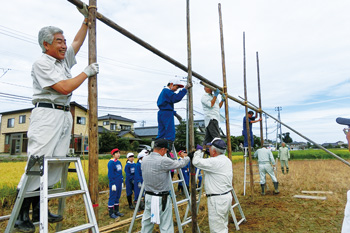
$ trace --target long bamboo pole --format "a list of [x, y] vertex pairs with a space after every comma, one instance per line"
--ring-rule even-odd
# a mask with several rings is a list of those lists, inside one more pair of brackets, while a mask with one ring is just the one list
[[[94, 210], [95, 215], [98, 222], [98, 176], [98, 129], [97, 106], [97, 75], [88, 78], [88, 90], [89, 112], [89, 186], [89, 190]], [[96, 48], [96, 0], [89, 0], [89, 17], [88, 22], [89, 32], [88, 36], [89, 40], [89, 50], [89, 64], [95, 63], [97, 61]]]
[[[220, 32], [221, 50], [222, 64], [223, 84], [223, 91], [225, 95], [225, 112], [226, 126], [227, 146], [228, 157], [232, 162], [232, 157], [231, 138], [230, 132], [229, 115], [229, 110], [227, 98], [227, 84], [226, 77], [225, 58], [224, 42], [223, 29], [222, 16], [221, 9], [221, 5], [219, 2], [218, 6], [219, 18]], [[232, 180], [232, 186], [234, 185], [233, 178]], [[232, 163], [232, 167], [233, 169], [233, 165]]]
[[[259, 61], [259, 59], [258, 52], [256, 52], [257, 66], [257, 74], [258, 90], [259, 107], [259, 109], [262, 109], [261, 96], [260, 79]], [[264, 144], [263, 131], [263, 121], [261, 120], [260, 123], [260, 136], [261, 142], [261, 146], [262, 148]], [[262, 112], [259, 112], [259, 116], [262, 120]]]
[[[254, 189], [253, 172], [252, 165], [251, 146], [251, 141], [250, 128], [248, 114], [248, 107], [246, 104], [245, 109], [245, 118], [246, 130], [248, 145], [248, 152], [249, 164], [250, 178], [250, 182], [251, 196], [253, 199], [254, 193]], [[244, 88], [245, 102], [247, 102], [247, 93], [246, 74], [246, 63], [245, 44], [245, 32], [243, 32], [243, 53], [244, 73]]]
[[[195, 167], [191, 162], [190, 167], [191, 197], [191, 201], [192, 223], [192, 232], [197, 233], [198, 226], [197, 219], [197, 213], [196, 186]], [[187, 125], [188, 123], [189, 137], [189, 151], [193, 151], [195, 147], [194, 137], [193, 110], [193, 95], [192, 88], [189, 88], [188, 91], [188, 120]], [[188, 64], [188, 74], [187, 83], [192, 85], [192, 66], [191, 45], [190, 22], [190, 5], [189, 0], [186, 1], [187, 29], [187, 42]]]

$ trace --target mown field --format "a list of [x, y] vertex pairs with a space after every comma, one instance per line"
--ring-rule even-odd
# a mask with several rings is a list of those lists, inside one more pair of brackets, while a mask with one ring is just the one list
[[[249, 185], [246, 191], [247, 195], [243, 197], [243, 181], [244, 165], [242, 156], [234, 156], [236, 162], [234, 164], [234, 179], [235, 189], [247, 220], [246, 222], [240, 225], [240, 232], [340, 232], [346, 200], [346, 193], [350, 186], [350, 167], [339, 161], [334, 159], [319, 160], [294, 160], [290, 161], [290, 174], [282, 175], [279, 167], [277, 175], [280, 185], [280, 195], [273, 195], [272, 190], [273, 186], [270, 178], [267, 178], [268, 186], [267, 196], [260, 196], [260, 184], [254, 184], [254, 194], [251, 195]], [[85, 222], [84, 208], [81, 197], [72, 197], [67, 199], [67, 206], [63, 225], [65, 229]], [[19, 178], [12, 178], [16, 185], [23, 171], [25, 165], [17, 172], [21, 163], [8, 164], [5, 166], [1, 162], [0, 167], [2, 175], [1, 184], [10, 185], [8, 177], [16, 176]], [[107, 203], [108, 199], [108, 193], [102, 193], [99, 197], [99, 226], [102, 230], [104, 226], [118, 223], [108, 217]], [[311, 191], [332, 191], [334, 194], [320, 194], [317, 196], [326, 196], [327, 200], [298, 199], [292, 197], [295, 195], [300, 195], [302, 190]], [[206, 204], [206, 197], [202, 197], [198, 221], [202, 232], [209, 232]], [[121, 198], [121, 211], [126, 215], [119, 220], [120, 224], [125, 220], [131, 217], [133, 212], [127, 208], [127, 203], [124, 191]], [[11, 205], [4, 202], [0, 212], [0, 215], [6, 215], [11, 213]], [[106, 172], [106, 168], [108, 160], [99, 160], [100, 175]], [[127, 232], [129, 226], [126, 224], [120, 228], [116, 226], [115, 230], [101, 232]], [[0, 233], [6, 228], [7, 220], [0, 223]], [[140, 229], [140, 221], [138, 220], [133, 230], [136, 232]], [[50, 201], [51, 208], [54, 212], [56, 208], [56, 201]], [[234, 232], [235, 228], [233, 223], [230, 223], [230, 232]], [[185, 232], [191, 232], [190, 226], [185, 226]], [[4, 173], [3, 167], [12, 167]], [[54, 232], [55, 225], [51, 224], [51, 232]], [[260, 180], [256, 176], [254, 180]]]

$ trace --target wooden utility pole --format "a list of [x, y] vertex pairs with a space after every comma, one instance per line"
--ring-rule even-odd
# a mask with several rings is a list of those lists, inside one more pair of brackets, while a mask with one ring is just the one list
[[248, 113], [248, 109], [247, 102], [248, 104], [247, 97], [247, 93], [246, 74], [246, 64], [245, 45], [245, 32], [243, 32], [243, 49], [244, 69], [244, 86], [245, 104], [245, 109], [246, 131], [248, 132], [246, 132], [248, 144], [248, 149], [249, 163], [250, 181], [251, 195], [253, 199], [254, 193], [254, 186], [253, 173], [252, 164], [251, 145], [251, 139], [249, 122]]
[[[98, 167], [98, 135], [97, 102], [97, 75], [89, 77], [88, 82], [88, 91], [89, 113], [89, 176], [88, 183], [91, 200], [93, 205], [96, 218], [97, 222], [99, 220], [98, 215], [98, 174], [99, 176]], [[89, 64], [95, 63], [97, 61], [96, 48], [96, 0], [89, 0], [89, 15], [88, 24], [89, 30], [88, 37]]]
[[[191, 201], [192, 223], [192, 232], [197, 233], [198, 224], [197, 221], [197, 209], [196, 190], [195, 167], [191, 162], [190, 167], [190, 171], [191, 193]], [[189, 88], [188, 91], [188, 123], [187, 121], [189, 132], [189, 152], [193, 151], [195, 147], [194, 137], [193, 114], [193, 95], [192, 88]], [[191, 51], [191, 47], [190, 24], [190, 5], [189, 0], [186, 1], [187, 17], [187, 42], [188, 64], [188, 73], [187, 84], [192, 85], [192, 72]]]
[[[230, 134], [229, 115], [229, 110], [227, 98], [227, 87], [226, 74], [225, 61], [224, 42], [223, 29], [222, 16], [221, 9], [221, 5], [219, 2], [218, 6], [219, 18], [220, 30], [221, 50], [222, 63], [223, 83], [223, 91], [225, 95], [225, 115], [226, 129], [227, 143], [227, 147], [228, 157], [232, 163], [232, 153], [231, 142]], [[232, 178], [232, 180], [232, 186], [234, 183]], [[232, 168], [233, 168], [233, 164], [232, 164]]]
[[[259, 59], [258, 52], [256, 52], [257, 66], [257, 74], [258, 90], [259, 107], [259, 109], [262, 109], [261, 98], [260, 80], [260, 78], [259, 63]], [[261, 146], [262, 148], [264, 144], [263, 131], [263, 121], [261, 120], [260, 123], [260, 136], [261, 142]], [[261, 118], [262, 120], [262, 113], [260, 110], [259, 114], [260, 120]]]

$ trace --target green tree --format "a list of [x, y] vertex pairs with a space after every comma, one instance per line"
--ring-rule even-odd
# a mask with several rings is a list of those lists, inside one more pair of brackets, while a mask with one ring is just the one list
[[130, 150], [131, 148], [129, 140], [125, 138], [118, 138], [116, 142], [116, 147], [121, 150]]
[[287, 132], [282, 134], [282, 138], [283, 142], [288, 143], [292, 143], [293, 141], [291, 137], [290, 138], [290, 134], [291, 133]]
[[117, 147], [117, 134], [112, 132], [104, 132], [99, 135], [99, 153], [101, 153], [108, 152]]
[[[178, 125], [176, 127], [175, 141], [174, 143], [177, 150], [185, 149], [186, 147], [186, 122], [184, 121], [180, 121], [182, 122]], [[200, 144], [201, 144], [199, 135], [198, 134], [197, 128], [194, 127], [194, 135], [195, 145]]]
[[131, 147], [133, 151], [137, 151], [137, 150], [139, 146], [139, 142], [137, 141], [133, 141], [131, 145]]

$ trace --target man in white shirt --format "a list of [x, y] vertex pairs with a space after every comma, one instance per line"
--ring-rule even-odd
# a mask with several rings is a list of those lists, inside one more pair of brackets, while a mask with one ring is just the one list
[[215, 138], [220, 136], [219, 128], [220, 114], [220, 109], [225, 101], [225, 97], [223, 93], [222, 98], [220, 102], [217, 98], [217, 97], [220, 93], [220, 89], [216, 89], [214, 92], [214, 96], [211, 89], [207, 87], [204, 87], [205, 94], [202, 96], [201, 101], [205, 117], [205, 123], [206, 131], [204, 140], [203, 144], [204, 146]]
[[204, 185], [207, 198], [208, 212], [209, 225], [211, 233], [216, 232], [225, 233], [223, 232], [228, 232], [228, 216], [232, 201], [232, 177], [233, 179], [232, 162], [225, 156], [226, 148], [226, 144], [221, 138], [214, 138], [209, 145], [210, 158], [203, 158], [203, 153], [200, 149], [194, 153], [192, 162], [195, 167], [204, 171]]

